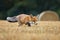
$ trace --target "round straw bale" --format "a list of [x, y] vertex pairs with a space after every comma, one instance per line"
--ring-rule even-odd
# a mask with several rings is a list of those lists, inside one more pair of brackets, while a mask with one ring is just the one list
[[59, 17], [57, 13], [53, 11], [45, 11], [41, 13], [39, 17], [39, 15], [37, 16], [39, 21], [59, 21]]

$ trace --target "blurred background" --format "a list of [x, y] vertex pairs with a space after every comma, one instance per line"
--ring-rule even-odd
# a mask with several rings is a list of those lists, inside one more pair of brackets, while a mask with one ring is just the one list
[[7, 18], [5, 17], [11, 16], [9, 17], [15, 16], [21, 13], [30, 14], [30, 13], [34, 15], [40, 14], [42, 11], [48, 10], [52, 10], [58, 13], [60, 17], [60, 0], [0, 0], [0, 21], [1, 19], [5, 20]]

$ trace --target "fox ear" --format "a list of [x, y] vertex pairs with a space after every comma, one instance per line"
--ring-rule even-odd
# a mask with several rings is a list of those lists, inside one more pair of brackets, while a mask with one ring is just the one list
[[31, 17], [34, 17], [32, 16], [34, 15], [30, 14]]

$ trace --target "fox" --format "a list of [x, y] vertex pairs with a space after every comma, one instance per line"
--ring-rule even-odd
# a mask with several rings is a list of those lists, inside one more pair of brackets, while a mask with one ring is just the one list
[[37, 19], [37, 17], [35, 16], [25, 14], [21, 14], [17, 16], [17, 20], [19, 25], [17, 26], [20, 26], [24, 24], [30, 26], [31, 26], [30, 22], [32, 22], [36, 23]]

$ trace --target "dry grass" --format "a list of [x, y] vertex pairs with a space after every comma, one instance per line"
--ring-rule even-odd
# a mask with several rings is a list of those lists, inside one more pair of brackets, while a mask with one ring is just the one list
[[33, 25], [30, 27], [29, 27], [26, 25], [24, 25], [20, 27], [18, 27], [18, 23], [17, 22], [15, 23], [10, 23], [6, 21], [2, 20], [0, 22], [0, 40], [60, 40], [60, 22], [58, 21], [41, 21], [39, 22], [38, 20], [38, 25]]

